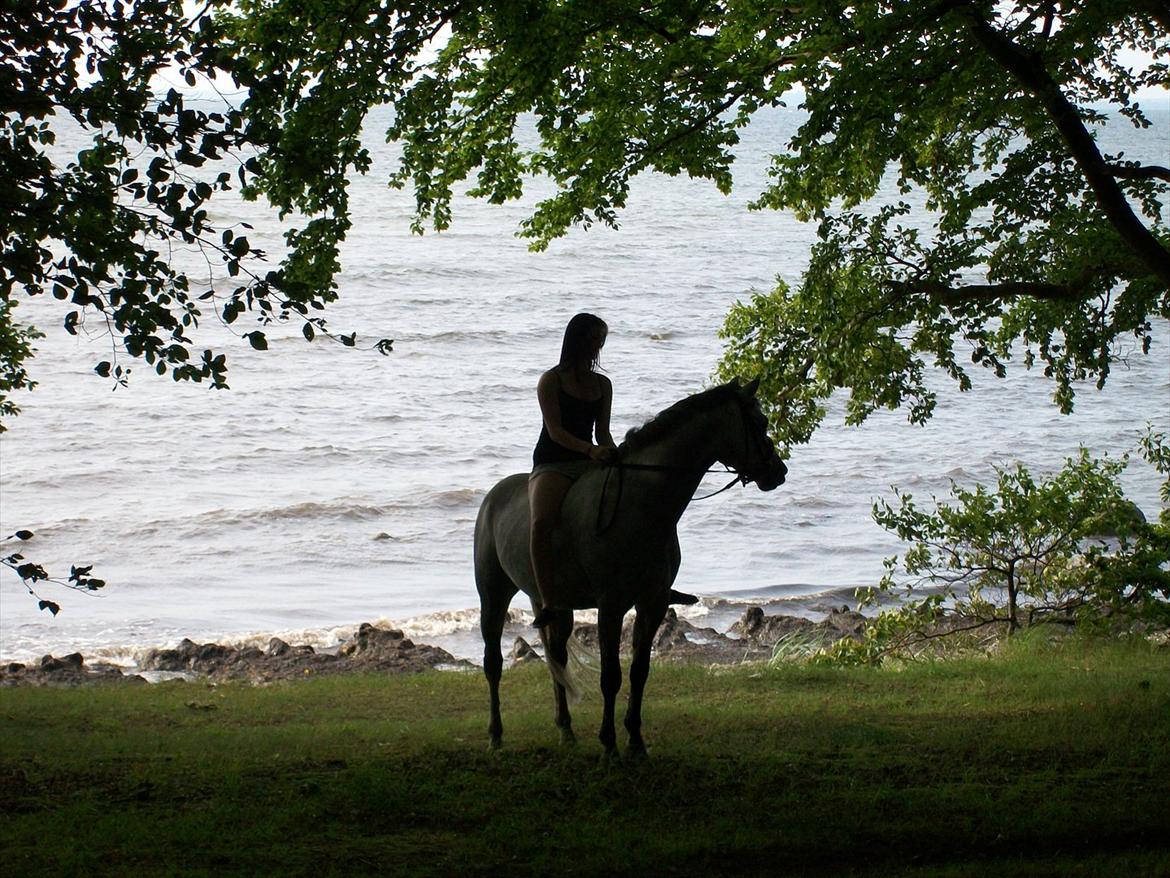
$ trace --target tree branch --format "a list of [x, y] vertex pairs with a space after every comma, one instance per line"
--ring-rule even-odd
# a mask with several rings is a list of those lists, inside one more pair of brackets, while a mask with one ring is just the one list
[[1107, 164], [1106, 168], [1111, 175], [1116, 178], [1133, 179], [1161, 179], [1170, 182], [1170, 168], [1155, 165], [1145, 166], [1130, 166], [1115, 164]]
[[1020, 281], [997, 284], [973, 284], [954, 287], [935, 282], [925, 281], [919, 283], [907, 282], [894, 282], [890, 285], [896, 292], [904, 294], [923, 293], [947, 306], [954, 306], [969, 302], [992, 301], [1025, 296], [1052, 301], [1077, 301], [1091, 297], [1094, 293], [1083, 285]]
[[971, 624], [952, 627], [932, 632], [921, 632], [919, 636], [924, 640], [935, 639], [976, 630], [991, 625], [1008, 622], [1008, 619], [993, 616], [986, 619], [977, 621]]
[[[645, 167], [653, 157], [663, 152], [671, 146], [703, 129], [722, 113], [726, 111], [752, 89], [747, 81], [741, 83], [739, 88], [731, 91], [730, 95], [701, 117], [653, 145], [648, 144], [639, 161], [628, 164], [627, 169]], [[769, 62], [757, 73], [761, 78], [766, 77], [782, 67], [796, 62], [801, 56], [797, 54], [786, 54]]]
[[1052, 120], [1086, 179], [1107, 219], [1156, 277], [1170, 288], [1170, 254], [1135, 214], [1074, 106], [1065, 96], [1037, 56], [1026, 51], [990, 24], [973, 3], [960, 9], [974, 38], [1001, 67], [1005, 70], [1030, 94], [1038, 100]]

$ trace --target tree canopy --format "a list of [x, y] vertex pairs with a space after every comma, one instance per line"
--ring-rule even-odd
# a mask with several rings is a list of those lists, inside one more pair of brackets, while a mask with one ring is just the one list
[[[296, 245], [321, 239], [311, 223], [286, 235], [295, 253], [271, 271], [241, 224], [219, 227], [210, 216], [212, 198], [236, 188], [255, 198], [261, 157], [274, 153], [276, 142], [230, 99], [209, 110], [194, 106], [176, 87], [159, 87], [169, 78], [187, 88], [213, 88], [231, 78], [246, 89], [249, 65], [221, 48], [214, 1], [191, 15], [176, 0], [22, 0], [0, 4], [0, 125], [0, 418], [18, 412], [11, 392], [35, 386], [26, 366], [39, 331], [15, 321], [18, 294], [51, 295], [63, 303], [65, 331], [110, 336], [95, 370], [112, 381], [124, 382], [135, 359], [173, 378], [226, 387], [226, 353], [196, 347], [194, 335], [209, 311], [228, 325], [246, 311], [254, 311], [260, 324], [300, 317], [306, 338], [328, 328], [318, 312], [335, 297], [336, 249]], [[87, 146], [64, 163], [55, 147], [61, 129], [71, 124], [82, 130]], [[195, 253], [205, 270], [194, 272], [174, 258], [180, 252]], [[255, 348], [268, 346], [262, 328], [239, 334]], [[341, 343], [354, 345], [354, 336], [338, 336]], [[336, 241], [340, 231], [323, 237]]]
[[[10, 298], [17, 287], [69, 301], [66, 330], [97, 311], [130, 354], [182, 378], [223, 383], [223, 360], [209, 350], [195, 360], [191, 338], [204, 296], [228, 322], [250, 307], [263, 319], [304, 318], [307, 336], [335, 291], [338, 246], [349, 227], [347, 181], [370, 166], [359, 136], [369, 108], [393, 104], [389, 136], [403, 145], [393, 183], [415, 192], [417, 229], [448, 227], [458, 186], [495, 203], [518, 197], [532, 174], [549, 177], [556, 187], [519, 229], [538, 250], [575, 225], [617, 224], [634, 176], [648, 170], [707, 178], [729, 191], [739, 130], [758, 112], [795, 94], [808, 115], [790, 143], [777, 143], [770, 183], [754, 203], [818, 223], [819, 238], [799, 286], [780, 285], [736, 306], [728, 317], [723, 373], [758, 376], [774, 433], [784, 445], [807, 441], [836, 388], [849, 389], [848, 418], [857, 423], [878, 407], [908, 407], [911, 420], [924, 421], [935, 405], [926, 370], [939, 365], [966, 389], [971, 363], [1002, 374], [1014, 354], [1043, 365], [1063, 410], [1073, 407], [1075, 381], [1090, 377], [1104, 385], [1122, 340], [1135, 337], [1148, 351], [1153, 317], [1170, 317], [1170, 254], [1165, 212], [1170, 170], [1102, 152], [1096, 134], [1112, 112], [1139, 128], [1150, 124], [1134, 95], [1167, 84], [1170, 6], [1157, 0], [1111, 0], [998, 3], [985, 0], [808, 0], [799, 4], [753, 0], [513, 0], [478, 4], [368, 0], [211, 0], [191, 19], [169, 0], [109, 3], [38, 0], [4, 7], [4, 158], [2, 391], [26, 385], [27, 332], [11, 323]], [[204, 204], [234, 184], [298, 219], [279, 269], [249, 275], [254, 252], [245, 239], [211, 226]], [[169, 64], [190, 82], [234, 80], [247, 98], [219, 114], [189, 109], [180, 93], [152, 94], [152, 77]], [[176, 240], [209, 248], [239, 284], [197, 290], [150, 242]], [[63, 170], [44, 158], [52, 111], [68, 114], [95, 133], [94, 146]], [[199, 178], [204, 159], [236, 155], [236, 173]], [[878, 205], [869, 199], [891, 182], [904, 199]], [[95, 70], [92, 83], [76, 70], [79, 62]], [[520, 135], [534, 125], [535, 146]]]

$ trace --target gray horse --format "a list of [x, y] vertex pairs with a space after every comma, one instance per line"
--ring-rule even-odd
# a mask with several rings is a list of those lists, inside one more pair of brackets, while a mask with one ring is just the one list
[[[623, 616], [636, 606], [629, 702], [624, 722], [629, 735], [628, 753], [638, 756], [646, 751], [641, 734], [641, 701], [648, 674], [651, 644], [674, 593], [671, 588], [681, 562], [676, 525], [707, 470], [717, 461], [733, 469], [744, 483], [755, 481], [760, 490], [771, 491], [784, 481], [786, 470], [767, 434], [767, 422], [755, 398], [758, 380], [742, 388], [736, 381], [685, 398], [626, 436], [618, 465], [599, 465], [578, 479], [566, 496], [555, 538], [557, 603], [577, 609], [597, 608], [604, 713], [599, 736], [608, 756], [617, 752], [613, 710], [621, 682], [619, 648]], [[485, 642], [484, 670], [490, 689], [490, 747], [498, 747], [503, 739], [498, 696], [502, 667], [501, 637], [511, 600], [520, 589], [532, 599], [537, 594], [529, 554], [529, 512], [526, 473], [503, 478], [485, 497], [477, 519], [474, 541], [474, 568], [481, 606], [481, 631]], [[567, 643], [573, 628], [573, 609], [561, 609], [541, 634], [554, 684], [555, 722], [565, 743], [574, 741], [567, 696]]]

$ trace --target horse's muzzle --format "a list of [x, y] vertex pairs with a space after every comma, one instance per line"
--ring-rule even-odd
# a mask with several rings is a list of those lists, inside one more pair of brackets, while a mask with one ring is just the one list
[[784, 483], [787, 473], [787, 465], [778, 457], [773, 457], [765, 466], [759, 474], [754, 474], [751, 480], [755, 482], [761, 491], [771, 491]]

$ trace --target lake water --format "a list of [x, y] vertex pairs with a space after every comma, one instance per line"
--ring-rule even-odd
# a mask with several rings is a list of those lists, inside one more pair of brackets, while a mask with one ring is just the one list
[[[24, 552], [61, 576], [72, 562], [90, 564], [109, 585], [95, 597], [44, 584], [39, 592], [63, 606], [57, 618], [40, 611], [11, 570], [0, 571], [0, 655], [11, 660], [76, 650], [129, 662], [142, 649], [190, 638], [239, 642], [275, 634], [328, 647], [364, 621], [391, 623], [464, 656], [478, 657], [476, 597], [470, 562], [472, 529], [479, 501], [495, 480], [528, 467], [539, 424], [535, 380], [557, 357], [563, 325], [578, 310], [600, 313], [612, 328], [602, 360], [615, 385], [615, 436], [706, 384], [721, 352], [716, 333], [730, 304], [782, 279], [797, 282], [816, 230], [780, 213], [744, 209], [763, 184], [768, 153], [779, 150], [799, 121], [795, 111], [778, 110], [755, 123], [743, 136], [734, 195], [725, 198], [707, 183], [655, 176], [637, 179], [620, 230], [577, 230], [538, 255], [513, 235], [532, 200], [500, 207], [462, 200], [451, 232], [410, 235], [411, 197], [383, 186], [392, 153], [372, 124], [370, 139], [380, 166], [353, 186], [354, 230], [345, 247], [340, 302], [327, 313], [334, 330], [359, 332], [359, 344], [394, 338], [390, 357], [302, 339], [297, 325], [270, 331], [270, 350], [261, 354], [208, 320], [201, 343], [217, 342], [229, 353], [229, 392], [176, 384], [138, 366], [129, 387], [116, 390], [91, 371], [109, 342], [67, 336], [54, 301], [26, 300], [17, 315], [47, 330], [31, 369], [40, 388], [18, 400], [24, 411], [0, 438], [0, 532], [36, 531]], [[1041, 472], [1057, 468], [1083, 444], [1097, 453], [1132, 450], [1146, 421], [1170, 431], [1170, 330], [1159, 322], [1152, 355], [1133, 354], [1115, 369], [1104, 394], [1082, 387], [1074, 416], [1059, 415], [1042, 374], [1013, 367], [1005, 381], [977, 373], [973, 392], [959, 395], [941, 375], [938, 413], [926, 427], [910, 426], [902, 413], [880, 413], [858, 428], [845, 428], [838, 403], [811, 443], [793, 452], [788, 483], [768, 495], [749, 487], [691, 506], [681, 521], [683, 563], [677, 587], [705, 596], [688, 614], [724, 628], [750, 603], [811, 615], [881, 577], [883, 559], [899, 545], [870, 519], [870, 504], [896, 486], [926, 498], [1020, 461]], [[1164, 164], [1170, 152], [1170, 121], [1161, 107], [1152, 131], [1120, 131], [1129, 155]], [[220, 222], [251, 221], [253, 240], [278, 251], [281, 226], [260, 205], [221, 204]], [[1158, 513], [1157, 477], [1140, 459], [1127, 470], [1126, 487], [1148, 516]], [[519, 617], [506, 634], [527, 633]]]

